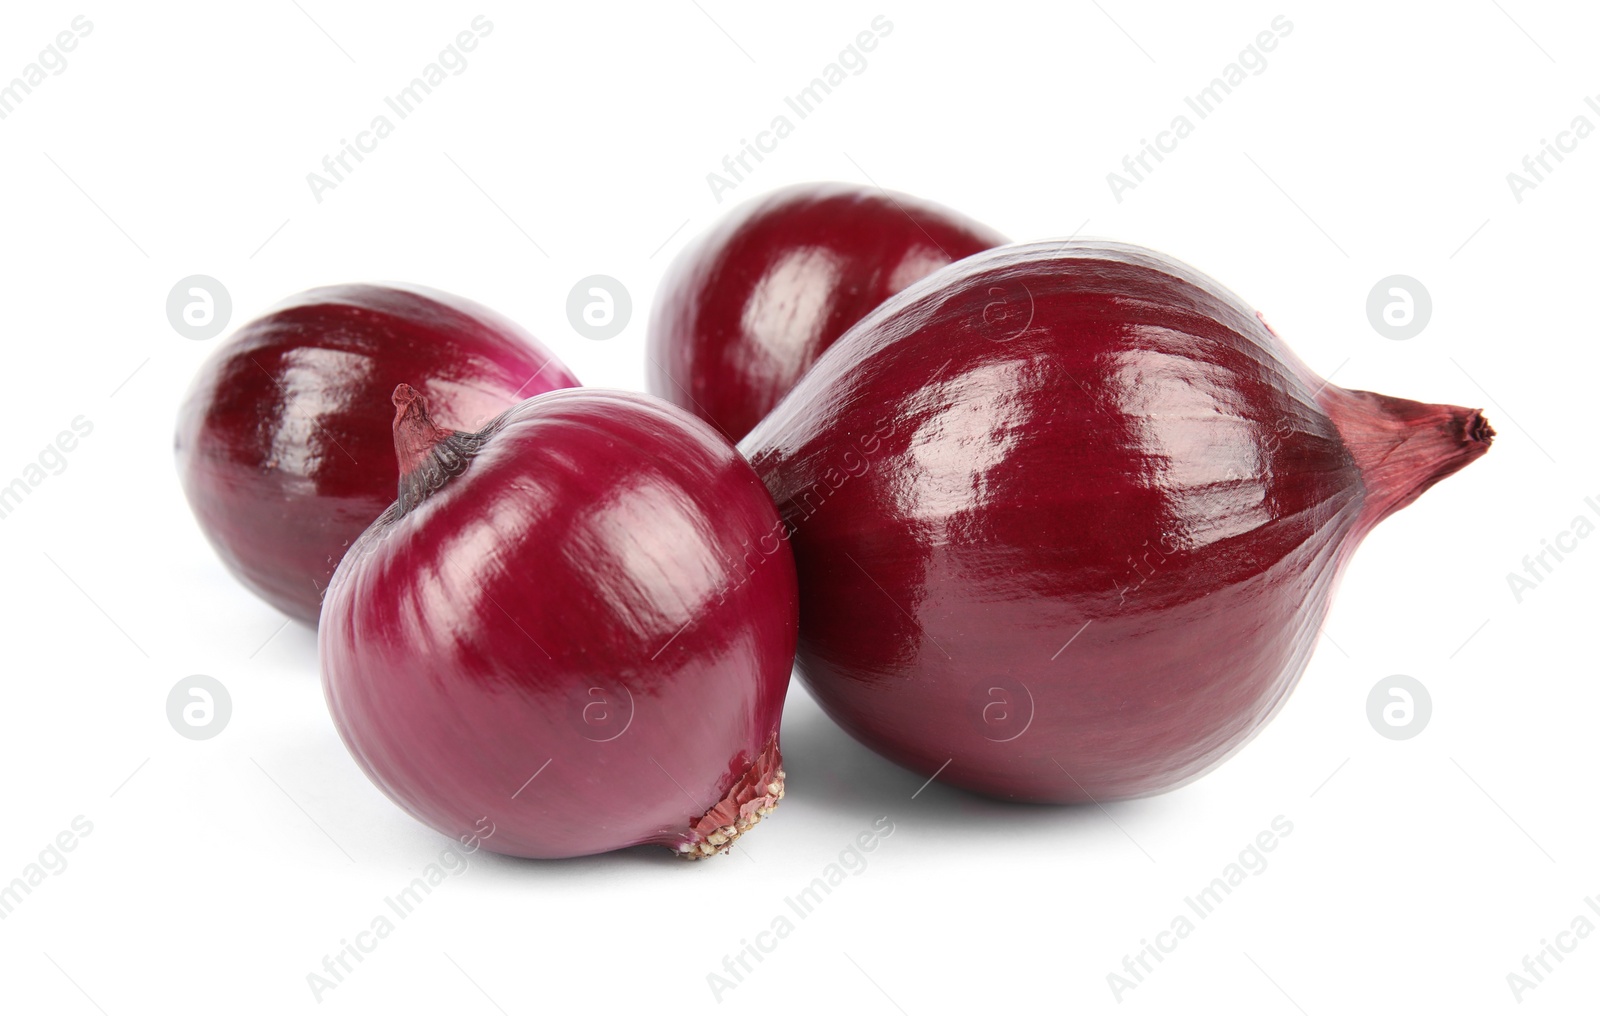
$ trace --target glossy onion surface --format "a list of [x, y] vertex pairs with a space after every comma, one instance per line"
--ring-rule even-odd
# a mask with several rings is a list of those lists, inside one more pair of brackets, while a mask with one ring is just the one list
[[318, 639], [325, 691], [338, 730], [373, 782], [415, 817], [451, 837], [492, 825], [484, 846], [501, 853], [544, 858], [592, 854], [650, 842], [696, 856], [720, 851], [783, 794], [777, 734], [795, 647], [798, 608], [793, 563], [777, 511], [749, 464], [706, 424], [649, 395], [576, 388], [524, 401], [478, 434], [445, 439], [426, 455], [406, 436], [407, 398], [397, 392], [396, 443], [407, 465], [401, 500], [361, 536], [339, 567], [324, 606]]
[[1165, 791], [1206, 772], [1243, 744], [1274, 713], [1306, 665], [1344, 558], [1370, 526], [1485, 451], [1493, 434], [1478, 412], [1345, 390], [1316, 379], [1240, 299], [1185, 265], [1139, 247], [1070, 241], [1002, 247], [951, 266], [891, 300], [846, 334], [742, 445], [790, 524], [802, 596], [799, 672], [827, 712], [863, 743], [919, 773], [1002, 798], [1062, 802], [1127, 797]]
[[202, 367], [180, 411], [176, 441], [178, 470], [187, 499], [208, 539], [236, 578], [281, 611], [314, 625], [323, 593], [345, 548], [395, 499], [395, 474], [388, 399], [397, 384], [410, 381], [425, 393], [442, 425], [472, 431], [526, 397], [579, 384], [563, 365], [521, 328], [483, 307], [444, 293], [413, 287], [346, 285], [306, 291], [239, 329]]
[[1005, 242], [1005, 237], [956, 213], [910, 196], [843, 184], [807, 184], [780, 190], [740, 206], [678, 255], [659, 288], [649, 329], [649, 391], [707, 419], [735, 442], [761, 420], [831, 343], [884, 300], [944, 265]]

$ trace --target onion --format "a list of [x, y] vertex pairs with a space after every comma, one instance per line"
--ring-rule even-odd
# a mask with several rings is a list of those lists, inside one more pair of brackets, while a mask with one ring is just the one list
[[660, 285], [649, 328], [649, 391], [703, 417], [736, 441], [764, 417], [828, 346], [879, 303], [946, 264], [1006, 242], [999, 234], [954, 212], [909, 196], [842, 184], [807, 184], [781, 190], [742, 205], [680, 254]]
[[399, 499], [358, 539], [334, 575], [321, 616], [319, 650], [327, 702], [346, 745], [374, 783], [416, 818], [455, 838], [486, 818], [495, 829], [490, 849], [523, 857], [577, 857], [648, 842], [694, 858], [722, 852], [784, 796], [778, 728], [795, 646], [798, 607], [793, 562], [776, 509], [749, 465], [712, 428], [664, 402], [642, 395], [583, 388], [549, 393], [519, 404], [474, 434], [451, 431], [435, 424], [422, 397], [403, 383], [395, 392], [394, 442], [400, 465]]
[[410, 379], [426, 392], [442, 425], [473, 430], [528, 396], [578, 383], [562, 364], [521, 328], [483, 307], [447, 294], [415, 287], [347, 285], [309, 290], [238, 330], [202, 367], [179, 414], [176, 443], [179, 478], [202, 529], [229, 569], [248, 587], [285, 614], [315, 624], [322, 595], [344, 550], [393, 500], [394, 482], [388, 414], [371, 412], [402, 381]]
[[948, 267], [881, 306], [840, 340], [742, 445], [789, 523], [802, 593], [799, 673], [827, 713], [864, 744], [916, 772], [992, 796], [1062, 803], [1153, 794], [1201, 776], [1245, 743], [1277, 710], [1307, 664], [1338, 575], [1357, 543], [1374, 525], [1486, 451], [1493, 433], [1478, 411], [1345, 390], [1317, 379], [1237, 297], [1185, 265], [1136, 246], [1068, 241], [1003, 247]]

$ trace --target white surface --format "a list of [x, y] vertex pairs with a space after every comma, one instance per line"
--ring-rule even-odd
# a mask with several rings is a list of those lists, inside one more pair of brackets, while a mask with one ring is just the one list
[[[599, 10], [486, 2], [493, 33], [344, 183], [315, 202], [305, 177], [473, 20], [470, 8], [277, 1], [252, 5], [9, 5], [0, 19], [0, 80], [20, 70], [81, 12], [94, 30], [0, 125], [0, 266], [6, 358], [0, 480], [10, 482], [79, 414], [94, 430], [0, 527], [6, 605], [0, 881], [18, 876], [80, 814], [94, 829], [0, 926], [0, 1007], [9, 1012], [625, 1012], [718, 1008], [707, 980], [880, 815], [895, 831], [720, 1004], [755, 1012], [1573, 1012], [1600, 989], [1600, 934], [1586, 939], [1518, 1004], [1506, 977], [1600, 898], [1600, 828], [1592, 807], [1598, 691], [1592, 633], [1600, 539], [1587, 539], [1518, 603], [1505, 577], [1600, 501], [1593, 446], [1595, 232], [1600, 137], [1586, 137], [1519, 203], [1505, 177], [1581, 113], [1599, 128], [1593, 8], [1509, 0], [1419, 11], [1404, 6], [1040, 4], [755, 7], [711, 0]], [[1021, 240], [1084, 232], [1147, 244], [1194, 263], [1255, 303], [1310, 365], [1346, 386], [1483, 407], [1500, 434], [1490, 455], [1383, 525], [1357, 554], [1309, 673], [1271, 728], [1223, 768], [1187, 790], [1103, 809], [1009, 809], [931, 785], [856, 748], [795, 687], [784, 734], [791, 796], [736, 856], [690, 868], [648, 851], [543, 865], [477, 855], [318, 1004], [306, 979], [448, 845], [370, 787], [338, 742], [321, 701], [311, 633], [283, 620], [227, 577], [193, 525], [174, 479], [169, 442], [177, 399], [212, 343], [176, 336], [162, 309], [176, 279], [205, 272], [231, 290], [236, 325], [290, 292], [339, 280], [404, 279], [464, 294], [523, 322], [590, 384], [641, 387], [645, 320], [657, 277], [674, 253], [722, 212], [704, 178], [882, 13], [893, 32], [729, 197], [812, 179], [869, 180], [955, 206]], [[1293, 32], [1145, 181], [1115, 200], [1105, 178], [1282, 13]], [[1294, 827], [1253, 875], [1119, 1003], [1106, 980], [1280, 814]], [[608, 343], [580, 339], [564, 316], [567, 289], [594, 272], [621, 278], [633, 293], [634, 323]], [[233, 721], [214, 741], [180, 739], [165, 718], [167, 690], [192, 673], [215, 675], [232, 692]], [[1368, 326], [1364, 303], [1375, 280], [1398, 272], [1426, 283], [1435, 316], [1418, 338], [1391, 342]], [[1409, 742], [1380, 738], [1365, 718], [1368, 690], [1389, 674], [1415, 675], [1432, 692], [1432, 724]]]

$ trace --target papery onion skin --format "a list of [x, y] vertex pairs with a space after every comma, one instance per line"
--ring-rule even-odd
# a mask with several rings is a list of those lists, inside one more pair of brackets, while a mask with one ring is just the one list
[[948, 263], [1006, 242], [1002, 235], [949, 209], [903, 194], [845, 184], [805, 184], [782, 189], [741, 205], [679, 254], [660, 285], [649, 328], [649, 391], [713, 423], [735, 442], [761, 420], [831, 343], [885, 299]]
[[1159, 793], [1199, 777], [1239, 748], [1273, 715], [1306, 666], [1346, 556], [1378, 521], [1486, 451], [1493, 433], [1477, 411], [1345, 390], [1314, 377], [1239, 298], [1180, 262], [1132, 245], [1070, 242], [1012, 245], [954, 264], [891, 300], [846, 334], [742, 445], [789, 522], [802, 593], [799, 674], [827, 713], [864, 744], [920, 774], [995, 797], [1042, 802], [1098, 801]]
[[394, 458], [386, 402], [397, 383], [410, 381], [430, 397], [436, 418], [453, 429], [474, 430], [523, 399], [553, 389], [576, 386], [579, 382], [547, 349], [517, 325], [472, 301], [420, 287], [358, 284], [318, 288], [299, 294], [239, 329], [201, 368], [180, 411], [176, 440], [177, 465], [184, 491], [204, 533], [231, 572], [255, 593], [292, 618], [314, 625], [323, 593], [345, 548], [394, 500]]
[[483, 845], [499, 853], [540, 859], [588, 855], [651, 842], [693, 857], [720, 852], [783, 795], [777, 735], [794, 652], [798, 610], [793, 561], [775, 505], [745, 460], [706, 424], [650, 396], [594, 389], [555, 392], [524, 402], [432, 461], [416, 454], [415, 392], [397, 391], [396, 443], [408, 467], [399, 501], [363, 534], [338, 568], [324, 605], [318, 636], [325, 693], [339, 733], [370, 779], [412, 815], [453, 838], [487, 819], [494, 829]]

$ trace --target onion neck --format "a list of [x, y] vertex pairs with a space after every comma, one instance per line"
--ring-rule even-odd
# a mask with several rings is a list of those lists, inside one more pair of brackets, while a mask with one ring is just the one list
[[410, 385], [402, 383], [394, 391], [393, 400], [396, 410], [393, 426], [393, 436], [399, 471], [396, 518], [406, 514], [465, 469], [472, 456], [482, 444], [481, 436], [439, 427], [429, 415], [426, 399]]
[[1495, 434], [1480, 410], [1440, 404], [1429, 404], [1362, 391], [1348, 390], [1329, 384], [1316, 399], [1334, 423], [1360, 472], [1366, 493], [1358, 530], [1364, 533], [1399, 509], [1406, 507], [1437, 482], [1463, 468], [1487, 451]]

